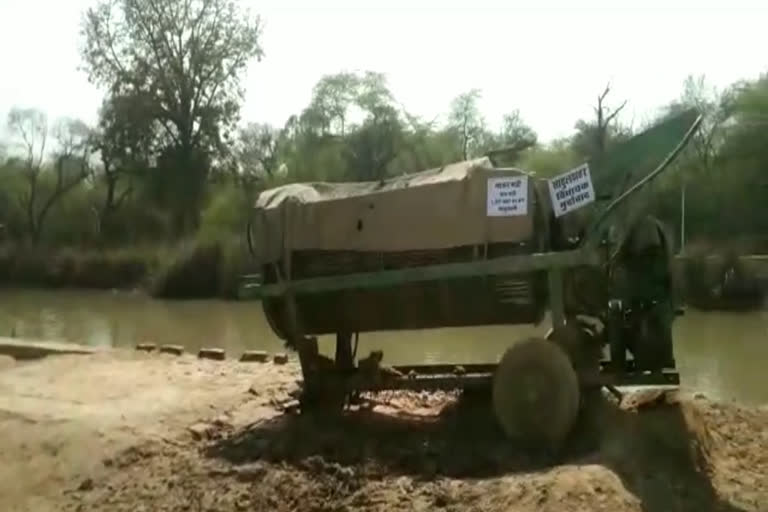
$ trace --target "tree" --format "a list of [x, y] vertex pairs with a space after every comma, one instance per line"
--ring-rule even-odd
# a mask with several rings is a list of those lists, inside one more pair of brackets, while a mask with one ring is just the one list
[[[768, 177], [765, 172], [768, 167], [768, 139], [766, 128], [768, 124], [768, 75], [757, 80], [741, 84], [721, 95], [715, 113], [705, 120], [704, 132], [700, 140], [696, 140], [695, 153], [709, 156], [702, 164], [705, 168], [705, 180], [696, 180], [711, 183], [707, 200], [714, 212], [722, 235], [732, 236], [736, 233], [746, 233], [758, 238], [768, 231]], [[714, 130], [713, 134], [706, 130]]]
[[297, 179], [316, 178], [335, 180], [365, 180], [380, 179], [387, 175], [390, 165], [402, 149], [402, 126], [400, 109], [396, 105], [383, 74], [368, 71], [363, 73], [344, 72], [322, 77], [314, 88], [311, 101], [298, 118], [290, 119], [283, 131], [282, 147], [285, 151], [290, 173]]
[[566, 139], [559, 139], [544, 145], [539, 145], [531, 148], [522, 154], [520, 161], [518, 165], [527, 171], [533, 172], [538, 176], [544, 178], [549, 178], [557, 175], [569, 169], [578, 164], [579, 157], [574, 151], [570, 140]]
[[314, 128], [318, 128], [321, 135], [337, 134], [343, 137], [346, 132], [346, 123], [350, 108], [357, 96], [360, 79], [357, 75], [347, 72], [323, 76], [314, 87], [312, 100], [304, 114], [305, 120], [311, 124]]
[[397, 113], [394, 108], [387, 106], [375, 107], [363, 124], [348, 136], [345, 153], [347, 160], [349, 172], [353, 179], [366, 181], [383, 179], [387, 174], [389, 164], [394, 160], [400, 149], [402, 142], [402, 128]]
[[701, 113], [703, 118], [701, 124], [689, 146], [690, 150], [686, 156], [693, 157], [693, 161], [688, 157], [686, 164], [708, 173], [712, 171], [715, 166], [715, 160], [719, 150], [725, 141], [725, 123], [734, 112], [734, 98], [733, 91], [719, 91], [706, 83], [705, 75], [691, 76], [686, 78], [680, 98], [666, 106], [664, 110], [664, 115], [673, 115], [693, 107]]
[[348, 165], [348, 172], [354, 180], [379, 180], [387, 175], [389, 165], [401, 151], [403, 139], [403, 130], [399, 109], [395, 106], [393, 97], [383, 74], [368, 71], [358, 78], [354, 103], [364, 116], [363, 122], [352, 131], [346, 139], [346, 149], [345, 153]]
[[597, 96], [597, 102], [593, 109], [596, 117], [591, 121], [579, 120], [576, 124], [577, 133], [573, 136], [573, 146], [575, 151], [586, 158], [594, 160], [600, 159], [612, 143], [625, 138], [629, 135], [628, 131], [618, 123], [618, 116], [627, 104], [626, 99], [618, 107], [612, 108], [606, 105], [605, 101], [610, 91], [610, 84], [608, 84], [602, 93]]
[[502, 142], [507, 145], [510, 145], [520, 150], [533, 146], [537, 143], [537, 136], [534, 130], [524, 122], [518, 110], [515, 110], [511, 113], [504, 115], [502, 129]]
[[100, 110], [98, 127], [94, 134], [93, 149], [99, 153], [102, 165], [97, 179], [102, 181], [105, 190], [102, 206], [97, 212], [99, 233], [104, 236], [109, 229], [112, 217], [129, 196], [134, 193], [134, 180], [147, 174], [152, 164], [151, 160], [156, 143], [153, 119], [145, 113], [149, 106], [142, 102], [142, 97], [110, 95], [105, 99]]
[[715, 111], [711, 116], [709, 126], [717, 126], [718, 133], [706, 137], [704, 148], [730, 160], [741, 160], [743, 164], [749, 163], [760, 168], [763, 162], [768, 162], [768, 154], [765, 150], [768, 139], [765, 128], [768, 124], [768, 74], [753, 82], [742, 84], [723, 94], [714, 103]]
[[165, 167], [162, 172], [176, 174], [161, 181], [178, 188], [173, 191], [173, 207], [178, 230], [183, 231], [196, 227], [211, 158], [224, 149], [223, 140], [236, 121], [243, 93], [240, 79], [250, 60], [263, 54], [260, 44], [261, 20], [240, 9], [232, 0], [101, 0], [97, 6], [87, 10], [82, 24], [84, 65], [93, 83], [107, 87], [113, 95], [141, 98], [147, 106], [147, 114], [156, 123], [162, 145], [158, 149]]
[[368, 71], [361, 73], [343, 72], [323, 76], [314, 87], [311, 102], [303, 112], [301, 118], [305, 127], [320, 136], [334, 136], [343, 137], [349, 133], [350, 123], [349, 118], [356, 114], [371, 115], [376, 111], [386, 107], [393, 107], [394, 100], [386, 82], [386, 77], [380, 73]]
[[460, 141], [462, 158], [466, 160], [476, 155], [481, 143], [482, 136], [485, 130], [485, 122], [480, 112], [477, 104], [481, 96], [479, 89], [473, 89], [458, 96], [452, 101], [448, 121], [448, 127], [457, 133]]
[[443, 164], [460, 159], [455, 142], [454, 134], [444, 130], [436, 130], [437, 120], [424, 121], [417, 116], [403, 112], [402, 150], [397, 157], [397, 168], [404, 173], [418, 171], [437, 167]]
[[253, 188], [255, 184], [276, 174], [279, 163], [278, 157], [284, 134], [267, 124], [251, 123], [239, 131], [235, 149], [237, 164], [237, 178], [241, 185], [249, 189]]
[[379, 115], [385, 110], [387, 115], [396, 111], [394, 98], [388, 86], [385, 74], [370, 71], [366, 71], [357, 81], [357, 93], [355, 97], [355, 104], [361, 109], [371, 115], [375, 116]]
[[695, 107], [702, 116], [702, 121], [683, 152], [675, 161], [675, 172], [660, 177], [656, 200], [657, 208], [668, 221], [677, 223], [681, 217], [681, 197], [685, 189], [685, 200], [686, 236], [717, 236], [718, 232], [738, 230], [735, 212], [742, 216], [741, 204], [728, 205], [729, 200], [723, 192], [733, 187], [732, 192], [741, 195], [751, 192], [745, 189], [737, 193], [734, 188], [744, 188], [744, 173], [749, 165], [735, 165], [734, 159], [725, 155], [727, 147], [733, 147], [728, 141], [728, 125], [734, 125], [731, 118], [737, 110], [735, 90], [719, 91], [708, 84], [705, 76], [687, 76], [678, 98], [661, 108], [660, 121]]
[[57, 145], [52, 172], [52, 182], [48, 187], [43, 178], [47, 177], [44, 166], [46, 146], [49, 132], [47, 117], [39, 110], [13, 108], [8, 117], [8, 127], [12, 134], [19, 139], [25, 155], [23, 159], [23, 173], [27, 188], [21, 193], [20, 202], [26, 216], [27, 228], [31, 242], [35, 245], [39, 243], [45, 222], [52, 207], [87, 177], [90, 171], [89, 158], [91, 151], [90, 129], [81, 121], [69, 119], [59, 121], [53, 130]]
[[495, 163], [500, 159], [510, 162], [514, 162], [518, 159], [521, 152], [535, 146], [537, 142], [537, 136], [533, 129], [524, 122], [517, 109], [512, 112], [503, 116], [502, 127], [498, 137], [489, 137], [490, 143], [494, 147], [489, 147], [486, 152]]
[[26, 189], [21, 194], [19, 201], [26, 217], [27, 229], [33, 241], [37, 241], [38, 237], [36, 207], [38, 200], [38, 188], [44, 160], [48, 134], [48, 125], [47, 116], [39, 110], [14, 108], [9, 112], [7, 122], [8, 128], [12, 135], [20, 140], [19, 144], [22, 148], [24, 154], [23, 158], [22, 171], [26, 184]]

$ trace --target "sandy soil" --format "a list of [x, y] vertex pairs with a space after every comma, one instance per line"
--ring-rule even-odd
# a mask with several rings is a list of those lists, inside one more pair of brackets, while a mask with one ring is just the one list
[[578, 426], [566, 452], [556, 456], [538, 454], [505, 440], [494, 423], [485, 399], [438, 393], [389, 393], [376, 396], [373, 406], [349, 412], [340, 417], [303, 416], [283, 411], [297, 385], [298, 370], [294, 362], [286, 365], [201, 361], [194, 358], [116, 352], [82, 356], [52, 356], [42, 361], [0, 365], [0, 509], [32, 511], [73, 510], [93, 511], [366, 510], [541, 511], [768, 511], [768, 409], [751, 409], [669, 394], [628, 401], [622, 409], [607, 401], [595, 401]]

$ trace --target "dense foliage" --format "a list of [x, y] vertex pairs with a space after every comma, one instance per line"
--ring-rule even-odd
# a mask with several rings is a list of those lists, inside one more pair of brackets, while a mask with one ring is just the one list
[[[594, 113], [575, 122], [572, 137], [542, 142], [516, 111], [506, 114], [500, 127], [489, 127], [477, 105], [482, 93], [478, 88], [457, 96], [440, 120], [426, 121], [404, 110], [390, 91], [384, 74], [373, 72], [327, 74], [315, 85], [309, 104], [280, 127], [239, 118], [243, 91], [239, 80], [251, 62], [262, 57], [260, 19], [238, 8], [231, 0], [103, 0], [84, 14], [82, 25], [82, 64], [91, 80], [106, 91], [96, 127], [72, 119], [49, 124], [46, 114], [33, 108], [15, 108], [6, 119], [8, 138], [0, 143], [0, 221], [4, 242], [19, 246], [87, 248], [166, 245], [196, 237], [208, 243], [241, 234], [247, 209], [260, 189], [287, 182], [309, 180], [374, 180], [400, 173], [412, 172], [471, 157], [490, 155], [498, 165], [515, 165], [548, 177], [601, 153], [633, 132], [622, 118], [624, 104], [607, 88], [595, 97]], [[658, 183], [655, 208], [679, 233], [682, 190], [686, 192], [686, 234], [688, 241], [711, 244], [740, 243], [748, 250], [760, 247], [768, 230], [768, 181], [762, 174], [768, 163], [768, 77], [736, 84], [721, 92], [710, 88], [702, 76], [686, 80], [679, 98], [659, 107], [659, 118], [694, 104], [707, 115], [702, 131], [671, 173]]]

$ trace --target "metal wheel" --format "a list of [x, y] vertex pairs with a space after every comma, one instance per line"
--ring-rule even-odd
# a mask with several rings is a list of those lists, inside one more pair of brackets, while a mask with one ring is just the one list
[[493, 381], [492, 398], [495, 415], [506, 434], [512, 438], [553, 450], [559, 449], [575, 423], [579, 408], [579, 382], [570, 360], [562, 348], [553, 342], [538, 338], [528, 338], [508, 348], [500, 360]]

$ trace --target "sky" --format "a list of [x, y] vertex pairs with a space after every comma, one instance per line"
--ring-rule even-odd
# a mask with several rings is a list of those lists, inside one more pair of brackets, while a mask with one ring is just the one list
[[[655, 1], [580, 2], [578, 10], [567, 1], [403, 1], [269, 1], [241, 0], [262, 17], [264, 60], [252, 62], [243, 83], [247, 91], [242, 113], [243, 122], [266, 122], [279, 126], [308, 103], [314, 85], [322, 75], [343, 71], [370, 70], [385, 73], [395, 96], [408, 111], [431, 121], [446, 112], [453, 97], [472, 88], [482, 89], [481, 109], [491, 126], [497, 126], [504, 113], [517, 109], [544, 141], [572, 133], [576, 119], [590, 117], [596, 97], [610, 81], [612, 90], [609, 105], [627, 100], [623, 121], [641, 123], [651, 117], [658, 106], [678, 97], [688, 74], [704, 74], [714, 86], [725, 87], [739, 79], [754, 78], [768, 68], [764, 27], [768, 24], [768, 7], [759, 7], [764, 2]], [[0, 0], [0, 126], [11, 106], [36, 107], [46, 111], [51, 119], [67, 116], [94, 122], [103, 95], [79, 69], [80, 15], [94, 0]]]

